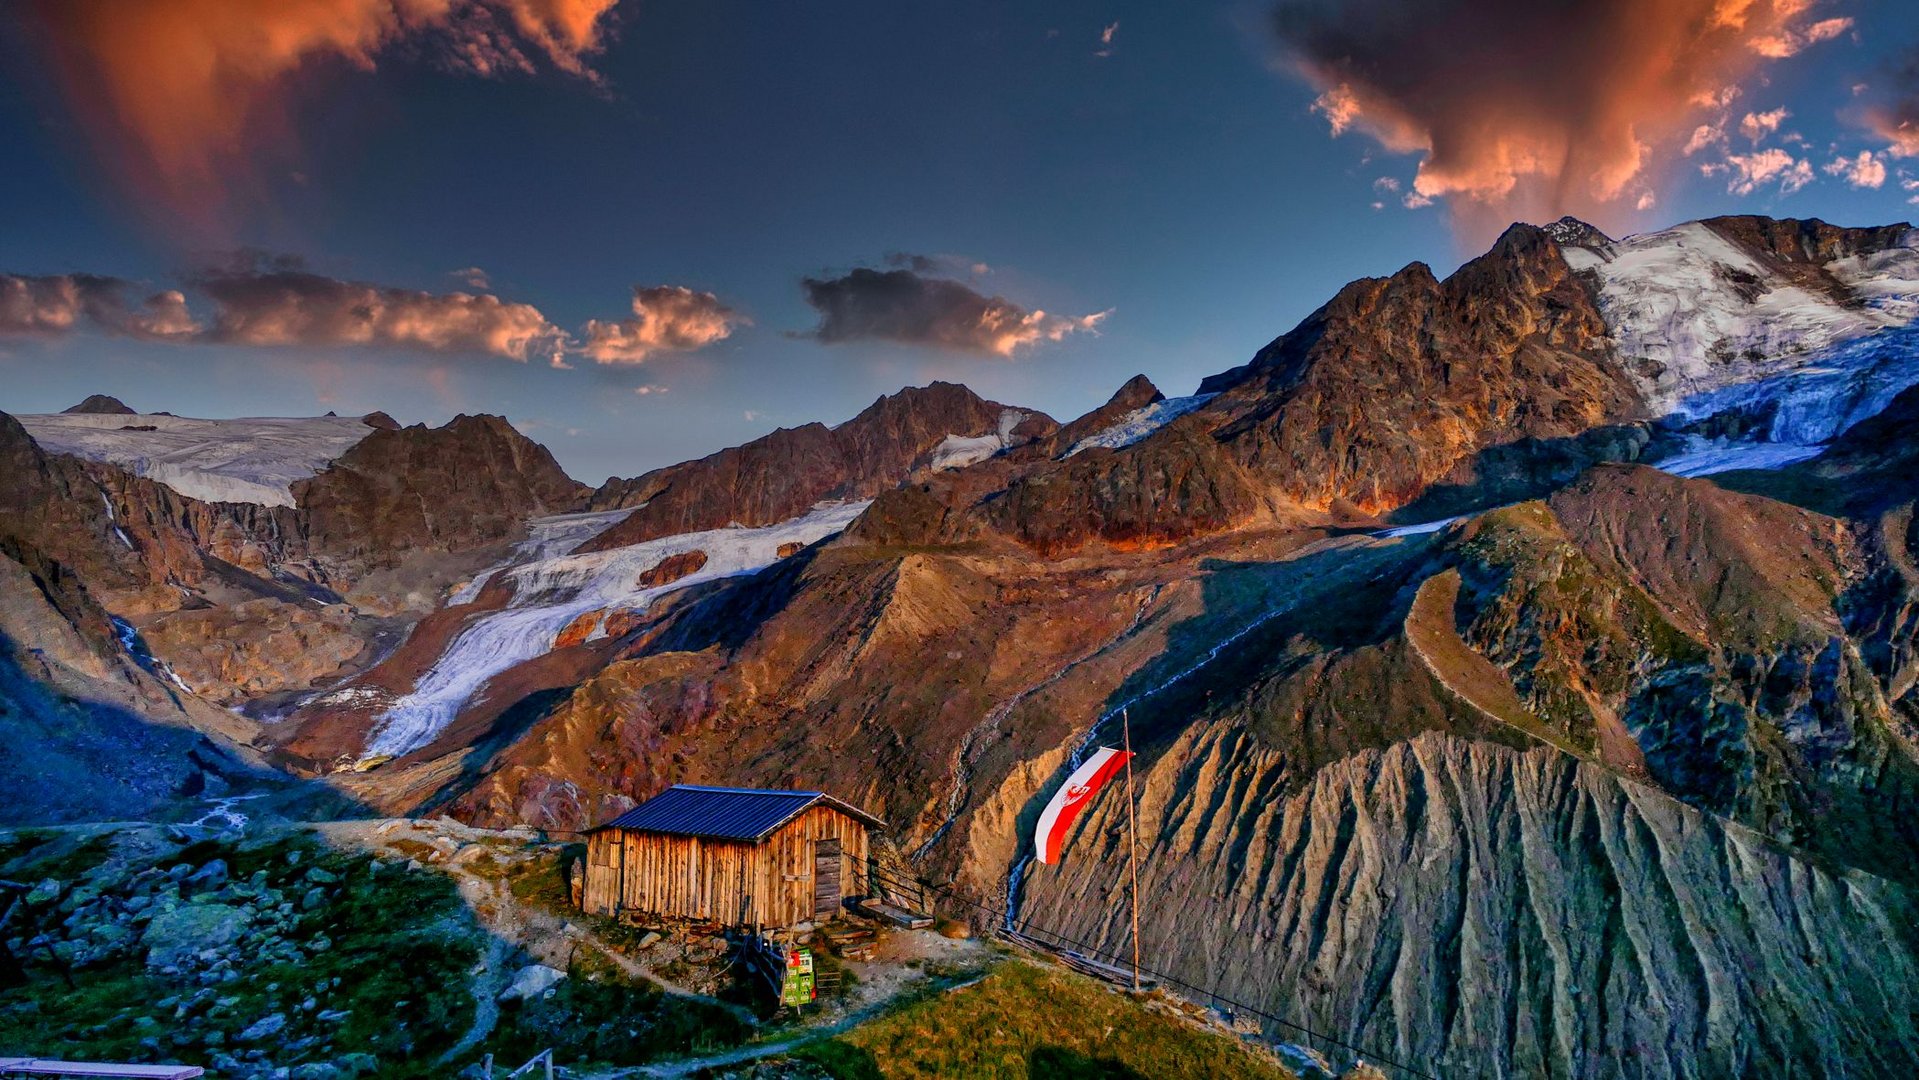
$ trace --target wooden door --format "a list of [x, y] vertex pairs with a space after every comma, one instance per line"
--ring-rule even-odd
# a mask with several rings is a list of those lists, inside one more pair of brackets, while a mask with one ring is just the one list
[[840, 913], [842, 898], [841, 878], [842, 852], [840, 839], [821, 839], [814, 843], [814, 920], [819, 923], [835, 917]]

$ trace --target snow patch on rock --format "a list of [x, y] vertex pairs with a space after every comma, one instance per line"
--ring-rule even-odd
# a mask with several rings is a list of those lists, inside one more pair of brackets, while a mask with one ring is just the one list
[[990, 458], [1015, 444], [1014, 430], [1031, 415], [1020, 410], [1006, 409], [1000, 415], [996, 432], [978, 436], [948, 435], [931, 453], [930, 468], [939, 471], [961, 468]]
[[374, 431], [357, 417], [201, 419], [153, 414], [68, 414], [18, 415], [19, 422], [45, 451], [109, 463], [164, 484], [184, 496], [210, 502], [241, 502], [277, 506], [294, 506], [291, 484], [316, 474]]
[[1175, 419], [1199, 408], [1217, 395], [1208, 393], [1176, 398], [1166, 398], [1130, 412], [1112, 425], [1081, 440], [1068, 450], [1064, 456], [1070, 457], [1087, 449], [1098, 447], [1117, 449], [1139, 442]]

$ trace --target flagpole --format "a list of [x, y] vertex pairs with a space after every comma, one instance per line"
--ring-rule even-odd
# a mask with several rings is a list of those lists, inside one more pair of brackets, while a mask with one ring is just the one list
[[1132, 754], [1130, 746], [1130, 726], [1127, 710], [1122, 708], [1123, 748], [1126, 754], [1126, 776], [1129, 834], [1129, 858], [1131, 874], [1132, 956], [1133, 991], [1138, 992], [1140, 988], [1137, 856], [1137, 829], [1134, 802], [1132, 767]]

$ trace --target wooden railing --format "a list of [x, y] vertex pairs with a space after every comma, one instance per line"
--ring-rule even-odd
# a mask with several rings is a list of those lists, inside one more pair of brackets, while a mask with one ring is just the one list
[[[506, 1080], [512, 1080], [529, 1074], [537, 1067], [544, 1066], [544, 1073], [546, 1080], [554, 1080], [556, 1069], [553, 1058], [554, 1051], [550, 1048], [541, 1052], [521, 1066], [506, 1074]], [[486, 1076], [490, 1078], [494, 1076], [494, 1058], [489, 1054], [484, 1057], [483, 1070]]]

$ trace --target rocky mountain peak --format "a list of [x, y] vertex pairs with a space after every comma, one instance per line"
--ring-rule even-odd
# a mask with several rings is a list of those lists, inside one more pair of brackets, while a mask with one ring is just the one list
[[1401, 506], [1485, 448], [1522, 439], [1563, 439], [1604, 424], [1638, 418], [1645, 409], [1634, 385], [1615, 360], [1604, 321], [1589, 287], [1576, 276], [1547, 229], [1517, 223], [1486, 252], [1439, 281], [1424, 264], [1413, 263], [1391, 277], [1355, 280], [1293, 330], [1263, 348], [1248, 366], [1202, 384], [1202, 391], [1220, 393], [1199, 415], [1213, 417], [1213, 434], [1284, 499], [1317, 509], [1348, 507], [1373, 514]]
[[1864, 253], [1880, 252], [1899, 245], [1912, 227], [1906, 223], [1864, 228], [1836, 226], [1819, 219], [1778, 219], [1754, 215], [1736, 215], [1708, 219], [1701, 223], [1761, 259], [1820, 266]]
[[882, 396], [853, 418], [831, 429], [819, 424], [780, 430], [742, 445], [626, 480], [610, 479], [590, 499], [595, 510], [637, 506], [636, 512], [581, 547], [581, 551], [609, 550], [672, 534], [718, 528], [733, 523], [759, 527], [798, 517], [819, 501], [867, 499], [896, 487], [917, 472], [975, 460], [1053, 433], [1059, 426], [1047, 415], [983, 399], [963, 385], [937, 382]]
[[373, 431], [318, 475], [293, 486], [297, 504], [308, 515], [310, 539], [315, 551], [372, 565], [390, 564], [417, 550], [459, 551], [520, 534], [526, 518], [578, 509], [589, 490], [566, 475], [549, 451], [514, 428], [503, 416], [462, 414], [438, 429], [423, 425]]
[[126, 405], [115, 397], [102, 394], [92, 394], [79, 403], [64, 410], [65, 414], [137, 415], [136, 411]]
[[1562, 247], [1569, 246], [1593, 247], [1610, 243], [1612, 239], [1594, 225], [1567, 214], [1556, 221], [1538, 228]]
[[1071, 448], [1085, 438], [1103, 430], [1120, 421], [1129, 414], [1163, 400], [1165, 396], [1145, 374], [1137, 374], [1128, 380], [1102, 405], [1062, 427], [1053, 441], [1059, 451]]

